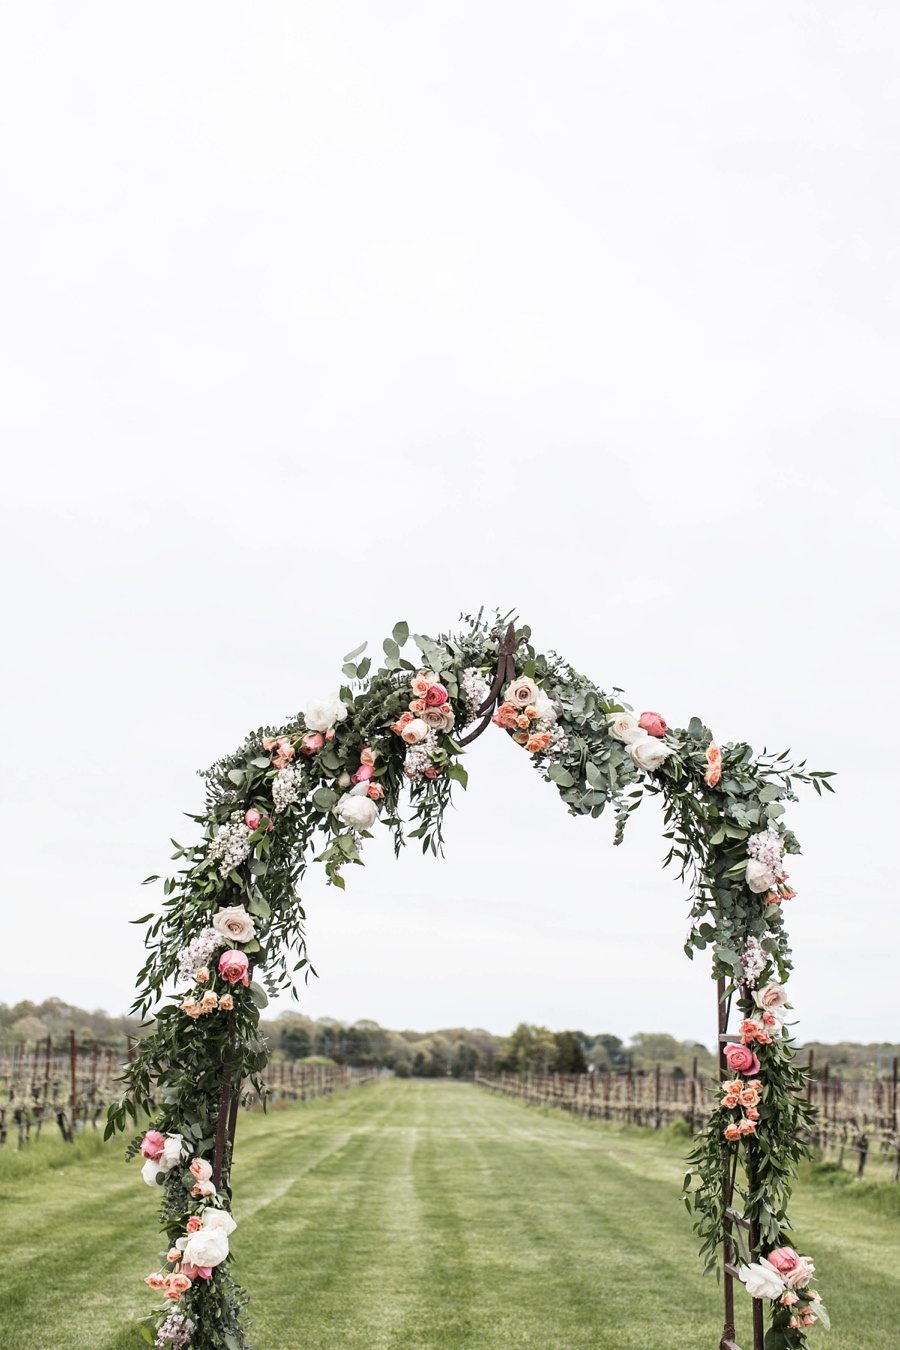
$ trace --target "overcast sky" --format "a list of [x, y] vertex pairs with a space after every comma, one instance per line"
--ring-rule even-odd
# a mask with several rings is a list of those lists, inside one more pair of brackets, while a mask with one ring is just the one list
[[[141, 938], [127, 921], [151, 908], [140, 878], [167, 869], [170, 834], [186, 840], [203, 792], [194, 771], [338, 683], [342, 654], [405, 617], [414, 630], [436, 633], [479, 604], [518, 609], [539, 645], [678, 725], [697, 712], [718, 736], [794, 752], [839, 773], [835, 798], [806, 797], [787, 817], [803, 842], [788, 919], [799, 966], [791, 986], [802, 1039], [897, 1039], [897, 692], [900, 16], [895, 4], [284, 3], [212, 4], [39, 3], [6, 7], [0, 53], [4, 494], [4, 952], [0, 999], [60, 997], [118, 1012], [130, 1003]], [[704, 962], [685, 960], [686, 893], [664, 872], [658, 806], [647, 801], [617, 850], [610, 821], [573, 819], [499, 730], [473, 745], [442, 863], [393, 856], [382, 838], [341, 895], [312, 874], [304, 889], [317, 983], [301, 996], [306, 1012], [401, 1026], [481, 1025], [502, 1033], [522, 1019], [627, 1035], [645, 1029], [711, 1041], [715, 1000]]]

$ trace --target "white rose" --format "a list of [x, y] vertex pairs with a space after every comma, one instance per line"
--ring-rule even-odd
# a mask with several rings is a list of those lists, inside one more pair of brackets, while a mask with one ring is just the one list
[[315, 732], [326, 732], [337, 722], [343, 722], [347, 716], [347, 709], [337, 694], [320, 699], [313, 699], [308, 702], [304, 716], [305, 723], [308, 729]]
[[342, 790], [350, 787], [352, 780], [351, 775], [347, 772], [342, 772], [337, 779], [337, 784]]
[[771, 888], [775, 881], [774, 871], [757, 859], [750, 859], [747, 864], [745, 874], [745, 881], [752, 892], [759, 894], [766, 892]]
[[204, 1227], [189, 1235], [183, 1250], [183, 1260], [190, 1265], [214, 1267], [222, 1263], [229, 1254], [229, 1246], [227, 1234], [219, 1228]]
[[775, 1299], [781, 1296], [785, 1288], [784, 1282], [778, 1271], [765, 1258], [750, 1265], [742, 1265], [738, 1272], [740, 1280], [744, 1283], [749, 1294], [755, 1298]]
[[534, 705], [538, 715], [538, 719], [546, 723], [555, 723], [557, 720], [557, 711], [556, 706], [552, 700], [545, 695], [541, 694]]
[[504, 697], [505, 701], [512, 703], [521, 709], [536, 703], [540, 692], [536, 684], [530, 677], [522, 676], [517, 678], [508, 685]]
[[639, 725], [637, 720], [629, 713], [623, 712], [609, 716], [609, 731], [611, 736], [625, 744], [630, 744], [637, 740], [643, 739], [647, 734]]
[[256, 935], [255, 924], [253, 919], [248, 913], [244, 905], [240, 905], [221, 909], [216, 913], [212, 921], [212, 927], [223, 937], [230, 942], [239, 944], [248, 942], [254, 939]]
[[182, 1154], [183, 1139], [180, 1134], [167, 1135], [162, 1155], [158, 1161], [157, 1165], [160, 1171], [167, 1173], [180, 1163]]
[[234, 1231], [237, 1225], [230, 1212], [222, 1209], [208, 1207], [203, 1211], [202, 1220], [204, 1228], [221, 1231], [227, 1237]]
[[640, 739], [635, 740], [628, 744], [628, 751], [635, 765], [644, 771], [653, 771], [659, 768], [664, 761], [673, 751], [660, 739], [643, 733]]
[[157, 1184], [157, 1176], [165, 1169], [161, 1169], [156, 1161], [148, 1159], [141, 1168], [141, 1175], [147, 1185], [154, 1186]]
[[401, 737], [407, 744], [414, 745], [422, 741], [429, 733], [429, 728], [426, 722], [420, 718], [413, 718], [403, 729], [401, 733]]
[[373, 826], [378, 817], [378, 809], [376, 803], [371, 799], [363, 795], [345, 794], [339, 801], [335, 809], [336, 816], [353, 829], [360, 832], [368, 830]]

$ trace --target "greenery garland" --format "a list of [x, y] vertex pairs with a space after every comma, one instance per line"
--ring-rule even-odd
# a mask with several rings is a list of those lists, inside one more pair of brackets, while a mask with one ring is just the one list
[[[313, 859], [340, 888], [348, 865], [360, 865], [364, 841], [378, 824], [392, 831], [396, 853], [412, 838], [436, 855], [442, 850], [442, 822], [453, 784], [467, 785], [460, 735], [488, 696], [507, 619], [478, 613], [457, 633], [415, 637], [421, 660], [407, 659], [408, 625], [396, 624], [378, 670], [360, 646], [344, 660], [345, 686], [279, 728], [259, 728], [236, 753], [206, 771], [207, 808], [193, 819], [203, 833], [196, 843], [174, 847], [180, 870], [164, 882], [162, 913], [144, 915], [148, 956], [140, 973], [134, 1010], [155, 1021], [125, 1073], [125, 1091], [109, 1110], [107, 1136], [149, 1113], [154, 1127], [132, 1139], [128, 1156], [142, 1155], [144, 1181], [162, 1188], [161, 1219], [168, 1247], [147, 1282], [164, 1300], [142, 1323], [146, 1339], [161, 1350], [192, 1346], [240, 1350], [248, 1344], [241, 1314], [245, 1297], [230, 1277], [231, 1157], [226, 1147], [217, 1182], [212, 1162], [223, 1082], [263, 1089], [259, 1076], [268, 1054], [259, 1032], [259, 1009], [309, 967], [298, 884]], [[691, 929], [685, 951], [712, 949], [713, 971], [742, 1012], [741, 1043], [727, 1047], [732, 1072], [692, 1153], [685, 1189], [708, 1268], [717, 1267], [726, 1237], [723, 1149], [746, 1217], [759, 1224], [759, 1250], [745, 1250], [741, 1274], [749, 1292], [770, 1302], [772, 1318], [766, 1350], [805, 1345], [808, 1326], [828, 1320], [811, 1282], [814, 1266], [788, 1245], [787, 1201], [810, 1115], [785, 1022], [785, 982], [792, 966], [780, 905], [791, 896], [782, 859], [800, 848], [781, 818], [799, 782], [830, 790], [829, 775], [790, 764], [786, 755], [755, 757], [747, 744], [719, 746], [696, 717], [685, 730], [671, 730], [657, 712], [635, 717], [616, 691], [609, 697], [557, 655], [536, 653], [527, 625], [516, 629], [515, 670], [492, 721], [527, 752], [572, 814], [596, 816], [613, 807], [616, 844], [645, 794], [663, 797], [668, 857], [691, 887]], [[403, 789], [409, 788], [409, 819], [400, 816]]]

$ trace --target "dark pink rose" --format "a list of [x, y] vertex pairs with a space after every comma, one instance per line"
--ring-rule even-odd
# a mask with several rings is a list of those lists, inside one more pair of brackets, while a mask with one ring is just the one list
[[249, 960], [245, 952], [230, 949], [223, 952], [219, 960], [218, 966], [219, 972], [225, 981], [232, 985], [242, 983], [245, 987], [249, 985]]
[[352, 781], [357, 784], [362, 782], [366, 782], [372, 778], [374, 774], [374, 769], [372, 765], [362, 764], [352, 776]]
[[796, 1269], [800, 1262], [799, 1254], [793, 1249], [789, 1247], [783, 1247], [772, 1250], [766, 1258], [780, 1274], [786, 1275]]
[[182, 1273], [190, 1280], [200, 1279], [207, 1280], [212, 1279], [212, 1267], [206, 1266], [196, 1266], [189, 1263], [183, 1263], [182, 1268]]
[[638, 725], [651, 736], [660, 737], [664, 736], [667, 730], [667, 724], [664, 719], [659, 713], [652, 711], [645, 711], [640, 716]]
[[145, 1135], [140, 1147], [141, 1155], [147, 1160], [158, 1161], [163, 1153], [166, 1141], [165, 1135], [157, 1131], [151, 1129]]
[[441, 683], [434, 683], [429, 688], [424, 696], [424, 702], [427, 707], [435, 707], [440, 706], [447, 702], [448, 696], [448, 691]]
[[750, 1050], [748, 1046], [739, 1044], [727, 1044], [724, 1050], [724, 1054], [731, 1072], [752, 1076], [760, 1072], [760, 1063], [755, 1053]]
[[308, 733], [303, 737], [300, 748], [302, 754], [310, 756], [321, 750], [325, 743], [325, 738], [321, 732]]

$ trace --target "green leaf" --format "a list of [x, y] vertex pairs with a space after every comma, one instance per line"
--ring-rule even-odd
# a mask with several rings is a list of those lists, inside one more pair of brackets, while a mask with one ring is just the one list
[[349, 653], [344, 656], [343, 661], [348, 663], [354, 660], [364, 652], [368, 644], [366, 641]]
[[400, 647], [404, 646], [408, 639], [409, 635], [409, 629], [408, 625], [405, 621], [401, 621], [394, 625], [392, 632], [393, 641]]
[[228, 779], [238, 787], [242, 786], [245, 780], [245, 771], [238, 769], [233, 769], [228, 772]]
[[400, 650], [398, 644], [392, 639], [388, 638], [383, 641], [383, 649], [389, 665], [392, 666], [399, 664], [400, 656]]
[[324, 812], [328, 812], [339, 799], [339, 793], [331, 789], [322, 787], [318, 789], [313, 795], [312, 799], [315, 806], [320, 810]]
[[463, 788], [466, 789], [469, 776], [467, 771], [461, 763], [456, 762], [451, 764], [447, 771], [447, 777], [460, 783]]
[[368, 673], [371, 667], [371, 660], [369, 657], [365, 657], [357, 666], [357, 679], [364, 679]]
[[134, 920], [128, 922], [135, 925], [143, 924], [150, 920], [150, 919], [154, 917], [154, 913], [152, 912], [146, 915]]
[[573, 787], [576, 781], [572, 774], [560, 764], [552, 764], [548, 772], [551, 780], [561, 787]]
[[254, 1003], [259, 1009], [265, 1009], [268, 1005], [268, 998], [263, 988], [255, 981], [251, 981], [249, 988], [249, 992]]
[[348, 662], [342, 666], [342, 672], [348, 679], [355, 680], [357, 677], [357, 667], [354, 663]]
[[586, 779], [591, 788], [602, 790], [605, 792], [607, 785], [607, 776], [606, 772], [591, 761], [587, 761], [585, 767]]

